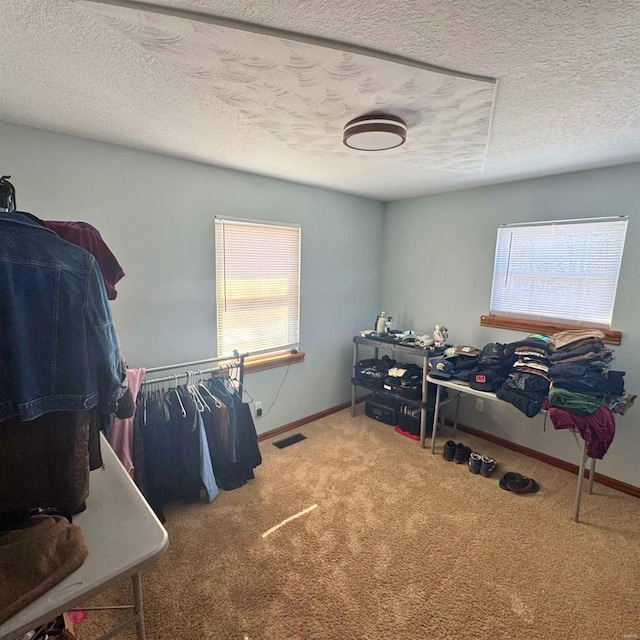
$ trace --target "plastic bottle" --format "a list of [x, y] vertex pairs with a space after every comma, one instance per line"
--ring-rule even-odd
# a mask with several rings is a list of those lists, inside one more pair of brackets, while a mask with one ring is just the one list
[[378, 333], [384, 333], [386, 329], [386, 315], [384, 311], [383, 311], [376, 317], [375, 330]]

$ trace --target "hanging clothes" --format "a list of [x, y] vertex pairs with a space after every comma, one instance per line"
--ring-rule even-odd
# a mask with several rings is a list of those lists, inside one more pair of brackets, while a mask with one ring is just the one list
[[141, 429], [144, 452], [144, 482], [137, 485], [162, 523], [166, 521], [162, 507], [173, 500], [174, 492], [176, 469], [173, 458], [172, 442], [169, 430], [168, 414], [166, 410], [165, 397], [166, 393], [164, 389], [146, 392], [143, 402], [143, 414], [146, 414]]
[[198, 430], [200, 445], [200, 476], [206, 491], [208, 502], [212, 502], [217, 496], [219, 491], [217, 485], [210, 456], [208, 442], [203, 419], [201, 414], [198, 414]]
[[[133, 479], [134, 475], [134, 467], [132, 450], [133, 446], [133, 429], [134, 417], [129, 417], [122, 420], [114, 415], [111, 420], [109, 428], [107, 432], [107, 439], [126, 470]], [[142, 384], [146, 370], [143, 367], [138, 369], [128, 369], [127, 373], [128, 385], [133, 398], [136, 398]]]
[[[49, 412], [88, 410], [98, 405], [100, 411], [110, 415], [128, 388], [122, 367], [120, 351], [102, 277], [95, 260], [89, 253], [63, 240], [32, 217], [20, 212], [0, 212], [0, 289], [3, 293], [0, 305], [0, 352], [4, 355], [0, 361], [0, 421], [19, 415], [21, 421], [29, 421]], [[47, 314], [42, 310], [57, 310]]]
[[58, 234], [63, 239], [85, 249], [94, 256], [100, 268], [105, 284], [109, 300], [115, 300], [117, 296], [115, 286], [125, 275], [124, 271], [96, 228], [85, 222], [51, 221], [43, 221], [44, 226]]
[[[226, 408], [226, 414], [223, 409], [219, 408], [203, 415], [212, 463], [218, 485], [221, 489], [230, 490], [239, 488], [255, 477], [253, 469], [261, 464], [262, 460], [258, 445], [255, 427], [249, 406], [241, 401], [237, 394], [231, 395], [227, 387], [227, 395], [221, 394], [223, 381], [217, 378], [213, 378], [206, 383], [212, 393], [220, 399]], [[228, 443], [228, 435], [231, 413], [233, 417], [235, 426], [235, 461], [231, 461], [230, 448], [224, 444]]]
[[198, 501], [200, 497], [200, 489], [202, 485], [200, 475], [200, 439], [197, 427], [198, 419], [198, 410], [193, 399], [185, 387], [178, 387], [167, 394], [166, 400], [169, 405], [169, 430], [174, 453], [174, 461], [177, 471], [177, 482], [175, 487], [175, 499], [183, 501]]

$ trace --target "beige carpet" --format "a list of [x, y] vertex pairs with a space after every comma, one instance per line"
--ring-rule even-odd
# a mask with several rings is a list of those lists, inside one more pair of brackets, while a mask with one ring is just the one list
[[[595, 494], [584, 498], [581, 524], [571, 522], [576, 476], [462, 433], [459, 439], [500, 462], [499, 474], [490, 479], [470, 474], [466, 466], [444, 461], [440, 454], [444, 438], [438, 438], [438, 455], [433, 456], [386, 425], [343, 411], [299, 429], [308, 439], [280, 451], [268, 441], [261, 443], [264, 460], [255, 480], [240, 490], [222, 493], [211, 505], [177, 505], [167, 510], [170, 547], [165, 557], [143, 577], [148, 639], [207, 639], [268, 640], [357, 639], [385, 640], [420, 639], [623, 640], [640, 633], [640, 500], [595, 484]], [[515, 495], [498, 488], [498, 476], [506, 470], [515, 470], [538, 479], [542, 490], [536, 495]], [[117, 618], [94, 612], [78, 630], [81, 639], [86, 640]], [[115, 588], [91, 602], [95, 605], [124, 599], [125, 588]], [[317, 503], [315, 508], [263, 538], [262, 534], [283, 520]]]

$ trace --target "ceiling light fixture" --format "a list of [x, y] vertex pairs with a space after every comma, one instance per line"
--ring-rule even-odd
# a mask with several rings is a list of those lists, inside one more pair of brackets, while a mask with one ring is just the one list
[[384, 114], [376, 114], [363, 116], [353, 119], [345, 125], [343, 135], [343, 143], [353, 149], [365, 151], [381, 151], [398, 147], [406, 142], [407, 125], [400, 117]]

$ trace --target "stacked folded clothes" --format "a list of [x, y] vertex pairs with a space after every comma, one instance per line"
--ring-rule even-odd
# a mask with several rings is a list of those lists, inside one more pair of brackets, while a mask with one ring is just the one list
[[383, 384], [383, 389], [410, 399], [420, 399], [422, 392], [422, 384], [423, 370], [420, 366], [410, 363], [405, 364], [399, 364], [389, 369]]
[[512, 351], [516, 358], [506, 379], [500, 387], [496, 389], [497, 397], [512, 404], [530, 418], [540, 413], [544, 399], [548, 396], [550, 380], [548, 374], [551, 363], [550, 358], [552, 351], [551, 339], [547, 336], [533, 334], [523, 340], [509, 344], [507, 348]]
[[444, 353], [445, 359], [452, 365], [451, 372], [451, 377], [457, 381], [465, 384], [469, 383], [473, 372], [477, 366], [479, 362], [481, 354], [481, 350], [477, 347], [465, 345], [458, 345], [458, 346], [447, 348]]
[[624, 395], [624, 372], [609, 370], [614, 353], [603, 344], [604, 334], [597, 330], [567, 330], [555, 334], [551, 337], [555, 348], [551, 356], [553, 365], [549, 370], [551, 385], [549, 392], [549, 416], [556, 429], [569, 429], [579, 432], [587, 444], [587, 455], [592, 458], [602, 458], [608, 449], [615, 435], [615, 419], [611, 408], [622, 414], [633, 403], [635, 396]]
[[523, 340], [505, 345], [498, 343], [488, 343], [482, 350], [469, 346], [457, 346], [446, 349], [443, 357], [430, 359], [430, 377], [466, 383], [472, 388], [488, 392], [495, 391], [497, 397], [512, 404], [530, 418], [537, 415], [543, 407], [547, 409], [556, 429], [568, 428], [579, 433], [587, 443], [587, 454], [593, 458], [603, 458], [615, 434], [615, 413], [623, 415], [634, 403], [636, 396], [626, 393], [624, 387], [624, 372], [610, 369], [614, 353], [604, 345], [604, 335], [600, 330], [585, 329], [563, 331], [550, 336], [532, 334]]
[[613, 351], [606, 348], [603, 342], [604, 334], [598, 330], [568, 330], [554, 334], [551, 339], [555, 347], [550, 357], [554, 365], [548, 370], [552, 383], [549, 393], [549, 406], [567, 409], [579, 415], [591, 415], [611, 397], [619, 398], [624, 395], [624, 372], [610, 370], [610, 364], [613, 358]]
[[358, 362], [354, 368], [354, 378], [357, 382], [361, 382], [368, 386], [372, 386], [382, 388], [388, 373], [389, 369], [396, 365], [396, 361], [386, 355], [379, 359], [374, 358], [362, 360]]

